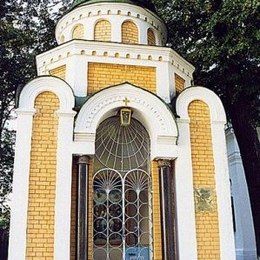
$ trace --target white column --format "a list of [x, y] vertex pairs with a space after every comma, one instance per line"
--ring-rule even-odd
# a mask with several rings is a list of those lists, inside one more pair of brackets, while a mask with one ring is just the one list
[[216, 191], [217, 195], [218, 213], [219, 224], [220, 242], [221, 260], [236, 260], [235, 253], [234, 235], [232, 218], [231, 199], [230, 184], [228, 170], [228, 166], [226, 144], [224, 126], [225, 122], [212, 122], [212, 132], [213, 152], [215, 168]]
[[72, 155], [70, 147], [72, 146], [73, 130], [73, 125], [75, 113], [71, 111], [67, 112], [58, 111], [57, 113], [59, 117], [58, 137], [57, 160], [56, 192], [55, 207], [54, 250], [54, 259], [59, 260], [63, 259], [68, 260], [70, 259], [70, 231], [71, 209], [71, 190], [72, 168]]
[[197, 260], [197, 245], [196, 236], [195, 213], [194, 201], [193, 188], [193, 177], [192, 164], [191, 153], [190, 132], [189, 119], [182, 119], [182, 118], [178, 120], [179, 132], [180, 133], [178, 143], [179, 151], [179, 155], [175, 162], [176, 162], [175, 167], [176, 195], [177, 222], [178, 242], [177, 244], [178, 248], [178, 256], [180, 260], [186, 260], [188, 259], [193, 260]]
[[18, 116], [17, 121], [16, 145], [15, 152], [14, 170], [13, 185], [13, 196], [11, 204], [11, 222], [10, 226], [9, 249], [9, 260], [25, 260], [26, 256], [26, 241], [27, 219], [28, 205], [29, 183], [30, 159], [31, 144], [32, 128], [33, 116], [36, 110], [17, 110], [16, 112]]
[[83, 260], [88, 259], [87, 248], [88, 240], [87, 242], [88, 234], [88, 225], [86, 216], [88, 216], [87, 205], [88, 207], [88, 184], [89, 164], [89, 160], [88, 156], [80, 156], [78, 162], [78, 224], [77, 231], [78, 229], [77, 240], [77, 255], [79, 260]]

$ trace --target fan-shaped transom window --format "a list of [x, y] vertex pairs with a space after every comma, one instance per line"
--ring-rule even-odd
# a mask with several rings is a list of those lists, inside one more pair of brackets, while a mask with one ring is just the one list
[[150, 144], [148, 134], [142, 124], [133, 118], [130, 125], [126, 126], [121, 126], [119, 117], [111, 117], [100, 124], [97, 131], [96, 144], [96, 153], [94, 162], [95, 170], [93, 181], [93, 219], [94, 251], [94, 260], [109, 259], [109, 260], [136, 259], [148, 260], [153, 259], [153, 253], [152, 246], [153, 242], [152, 233], [152, 202], [151, 189], [152, 185], [149, 171], [150, 157]]
[[96, 147], [95, 156], [96, 160], [95, 164], [96, 170], [102, 168], [109, 168], [118, 170], [122, 175], [133, 169], [139, 169], [148, 170], [150, 149], [150, 142], [148, 133], [140, 122], [134, 119], [131, 120], [131, 124], [128, 126], [121, 126], [119, 117], [111, 117], [100, 124], [97, 132], [96, 141]]

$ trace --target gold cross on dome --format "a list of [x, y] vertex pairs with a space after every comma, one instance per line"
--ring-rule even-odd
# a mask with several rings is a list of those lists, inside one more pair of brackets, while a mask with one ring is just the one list
[[128, 103], [130, 103], [130, 101], [126, 96], [125, 99], [123, 101], [125, 104], [125, 106], [128, 106]]

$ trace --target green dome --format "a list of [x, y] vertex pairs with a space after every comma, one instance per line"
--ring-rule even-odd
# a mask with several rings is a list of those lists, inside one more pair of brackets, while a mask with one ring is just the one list
[[98, 3], [126, 3], [143, 7], [148, 9], [154, 12], [155, 12], [155, 8], [153, 4], [150, 0], [74, 0], [71, 8], [73, 9], [80, 5], [86, 5]]

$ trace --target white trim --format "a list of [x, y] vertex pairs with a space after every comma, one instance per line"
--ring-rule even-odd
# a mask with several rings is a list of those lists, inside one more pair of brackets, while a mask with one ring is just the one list
[[58, 138], [57, 142], [58, 146], [57, 151], [57, 167], [56, 186], [55, 209], [54, 248], [54, 259], [58, 260], [63, 259], [70, 259], [70, 232], [71, 210], [71, 187], [72, 173], [71, 175], [72, 167], [72, 155], [71, 150], [67, 147], [71, 147], [73, 136], [73, 129], [74, 117], [76, 114], [76, 112], [66, 113], [57, 112], [59, 117]]
[[[47, 73], [43, 68], [48, 65], [48, 69], [52, 69], [58, 67], [57, 62], [62, 60], [65, 65], [69, 52], [69, 56], [80, 55], [82, 50], [86, 51], [85, 52], [85, 57], [92, 56], [92, 51], [96, 51], [96, 56], [94, 56], [95, 59], [102, 58], [104, 52], [108, 52], [108, 57], [104, 58], [113, 58], [114, 62], [121, 62], [121, 58], [125, 59], [127, 53], [130, 53], [131, 59], [127, 59], [128, 63], [129, 61], [137, 60], [138, 62], [153, 63], [170, 62], [175, 69], [176, 73], [183, 77], [185, 76], [192, 78], [192, 75], [195, 69], [193, 65], [188, 62], [176, 52], [172, 49], [168, 47], [151, 46], [145, 45], [128, 44], [124, 44], [116, 42], [104, 42], [92, 41], [76, 39], [75, 40], [67, 42], [48, 51], [38, 55], [36, 58], [38, 70], [41, 74], [43, 70], [46, 74]], [[119, 53], [119, 58], [115, 58], [115, 53]], [[150, 54], [152, 57], [152, 61], [147, 59]], [[136, 59], [139, 54], [141, 55], [141, 59]], [[163, 61], [159, 61], [159, 57], [161, 57]]]
[[195, 100], [200, 100], [204, 102], [208, 105], [210, 109], [211, 121], [222, 122], [223, 124], [226, 123], [226, 116], [224, 108], [221, 101], [215, 93], [207, 88], [197, 86], [195, 87], [191, 87], [184, 90], [186, 91], [181, 92], [176, 102], [176, 105], [177, 113], [180, 117], [185, 119], [189, 119], [188, 111], [188, 107], [191, 102]]
[[26, 255], [26, 239], [27, 223], [28, 205], [29, 183], [30, 160], [32, 125], [33, 117], [35, 110], [25, 111], [17, 110], [17, 132], [16, 137], [15, 156], [14, 165], [13, 188], [13, 194], [11, 206], [11, 220], [10, 227], [9, 246], [9, 250], [8, 259], [10, 260], [25, 259]]
[[[72, 143], [73, 132], [73, 117], [76, 113], [71, 110], [74, 106], [74, 97], [73, 92], [67, 83], [55, 77], [41, 77], [33, 80], [24, 87], [20, 95], [18, 114], [15, 161], [14, 170], [13, 198], [11, 215], [11, 219], [9, 251], [9, 260], [24, 260], [26, 256], [26, 241], [27, 219], [28, 204], [29, 184], [30, 158], [32, 130], [34, 107], [35, 100], [38, 95], [46, 91], [56, 94], [60, 101], [59, 118], [59, 131], [57, 143], [58, 143], [57, 162], [57, 183], [56, 200], [61, 201], [60, 206], [62, 206], [63, 214], [62, 219], [57, 217], [61, 211], [55, 207], [55, 250], [54, 254], [58, 256], [54, 259], [69, 259], [69, 255], [65, 258], [59, 258], [59, 250], [57, 248], [56, 243], [69, 245], [70, 234], [58, 233], [62, 229], [67, 232], [70, 215], [70, 209], [68, 212], [68, 205], [64, 206], [64, 201], [69, 202], [71, 194], [70, 190], [71, 164], [72, 157], [71, 152], [67, 149], [70, 134]], [[61, 181], [61, 173], [65, 183], [64, 186], [59, 186]], [[64, 198], [60, 196], [61, 190]], [[69, 250], [63, 253], [64, 256]], [[64, 178], [64, 174], [69, 176]]]
[[193, 190], [193, 176], [191, 154], [190, 131], [189, 120], [181, 118], [177, 120], [179, 131], [179, 137], [178, 141], [179, 155], [175, 162], [175, 175], [176, 199], [177, 221], [177, 238], [178, 256], [180, 260], [184, 260], [188, 259], [197, 260], [197, 244], [196, 235], [195, 212]]
[[[128, 98], [130, 102], [128, 106], [133, 110], [133, 116], [139, 120], [146, 128], [150, 135], [151, 141], [151, 155], [152, 159], [159, 158], [177, 158], [177, 148], [176, 141], [178, 134], [177, 125], [172, 114], [165, 103], [164, 103], [156, 96], [142, 89], [136, 87], [127, 83], [105, 89], [97, 93], [84, 104], [79, 113], [75, 125], [75, 134], [77, 135], [81, 134], [82, 137], [91, 135], [94, 136], [97, 128], [100, 123], [108, 117], [115, 113], [116, 110], [124, 105], [123, 99]], [[94, 147], [94, 140], [93, 138], [91, 147]], [[92, 140], [80, 140], [86, 143], [86, 141], [90, 142]], [[85, 148], [89, 151], [89, 147]]]
[[45, 76], [43, 77], [39, 77], [29, 82], [22, 90], [19, 100], [19, 108], [22, 108], [24, 110], [29, 110], [33, 108], [34, 108], [34, 103], [37, 96], [41, 93], [48, 91], [52, 92], [58, 96], [60, 103], [60, 110], [65, 112], [68, 111], [69, 113], [74, 106], [75, 101], [73, 92], [69, 85], [64, 81], [56, 77], [49, 76]]
[[[226, 147], [224, 126], [226, 122], [226, 115], [222, 103], [216, 94], [208, 89], [201, 87], [190, 87], [181, 93], [177, 99], [176, 104], [176, 110], [181, 119], [189, 120], [188, 109], [191, 102], [195, 100], [200, 100], [204, 102], [209, 106], [211, 118], [212, 137], [214, 162], [215, 166], [215, 175], [216, 185], [217, 201], [219, 225], [221, 260], [235, 260], [235, 251], [233, 227], [231, 204], [230, 182], [229, 181], [227, 157]], [[190, 152], [187, 156], [191, 157]], [[180, 129], [181, 134], [184, 131]]]

